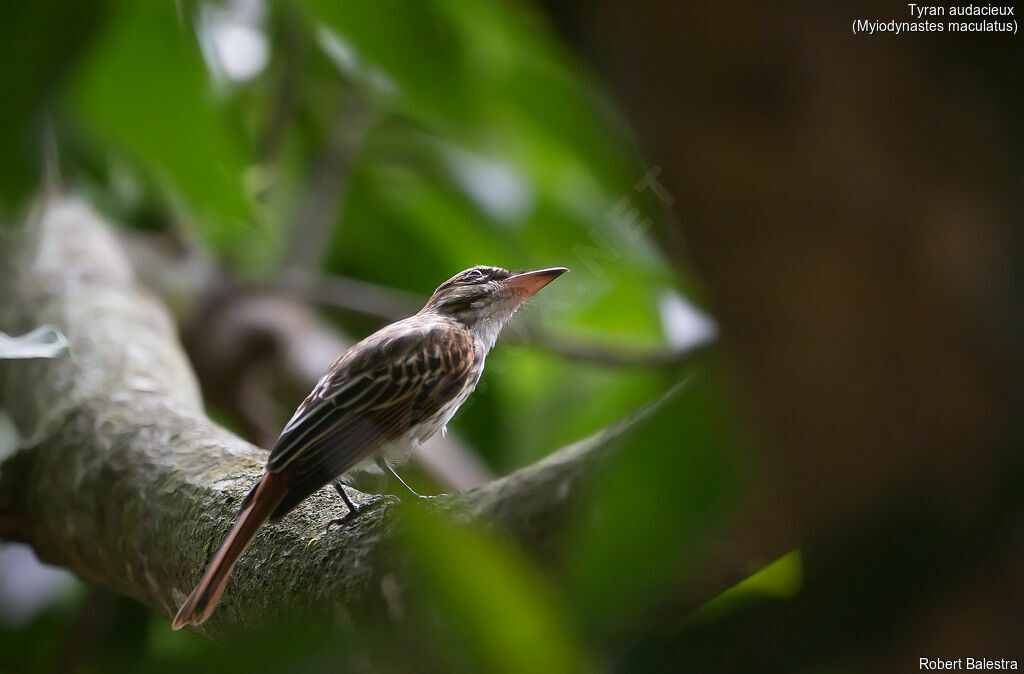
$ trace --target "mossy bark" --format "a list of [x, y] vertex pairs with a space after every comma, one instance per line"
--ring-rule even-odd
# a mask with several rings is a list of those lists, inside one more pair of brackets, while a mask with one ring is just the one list
[[[232, 524], [238, 504], [263, 471], [266, 454], [210, 420], [204, 413], [198, 387], [167, 311], [137, 283], [128, 262], [107, 225], [81, 201], [60, 199], [49, 202], [5, 247], [0, 275], [0, 329], [15, 334], [47, 322], [60, 328], [72, 343], [71, 355], [62, 359], [11, 361], [0, 364], [0, 405], [18, 426], [23, 442], [14, 454], [0, 458], [0, 519], [31, 544], [42, 560], [68, 568], [87, 581], [133, 597], [169, 619], [186, 596]], [[402, 521], [391, 504], [371, 509], [347, 525], [324, 533], [325, 522], [345, 512], [335, 492], [325, 487], [280, 522], [263, 528], [236, 568], [221, 607], [197, 632], [221, 639], [285, 617], [316, 610], [343, 619], [362, 606], [384, 605], [381, 579], [401, 580], [402, 553], [391, 544]], [[620, 430], [616, 427], [555, 454], [544, 461], [466, 493], [412, 505], [490, 521], [542, 557], [548, 554], [582, 480], [595, 463], [596, 450]]]

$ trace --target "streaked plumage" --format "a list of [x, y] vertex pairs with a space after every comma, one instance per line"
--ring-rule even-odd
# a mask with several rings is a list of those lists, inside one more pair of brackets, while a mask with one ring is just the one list
[[[319, 488], [352, 471], [386, 469], [409, 458], [414, 448], [443, 428], [479, 382], [487, 355], [505, 324], [521, 303], [566, 270], [557, 268], [514, 274], [498, 267], [479, 266], [463, 271], [439, 286], [419, 314], [387, 326], [350, 348], [331, 365], [286, 425], [269, 456], [265, 474], [241, 504], [237, 521], [199, 582], [174, 619], [173, 628], [202, 623], [211, 614], [224, 589], [232, 566], [264, 521], [279, 519]], [[352, 507], [340, 486], [338, 491]]]
[[420, 314], [388, 326], [349, 350], [331, 367], [285, 427], [268, 460], [267, 471], [290, 475], [289, 492], [270, 518], [281, 517], [300, 501], [339, 475], [354, 470], [378, 471], [374, 456], [382, 448], [387, 459], [398, 462], [408, 458], [412, 449], [443, 427], [479, 381], [486, 352], [467, 329], [453, 319]]

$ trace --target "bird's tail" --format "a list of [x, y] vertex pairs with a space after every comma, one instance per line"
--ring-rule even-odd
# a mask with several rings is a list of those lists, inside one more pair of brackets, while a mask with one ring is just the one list
[[173, 630], [177, 630], [189, 624], [199, 625], [209, 618], [219, 601], [235, 563], [256, 533], [285, 496], [287, 489], [286, 480], [279, 475], [267, 472], [244, 500], [235, 524], [220, 547], [198, 584], [180, 608], [172, 623]]

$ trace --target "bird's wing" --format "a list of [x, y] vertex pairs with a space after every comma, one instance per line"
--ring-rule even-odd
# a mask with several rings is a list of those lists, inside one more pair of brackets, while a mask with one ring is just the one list
[[463, 327], [431, 322], [424, 325], [391, 326], [353, 347], [331, 367], [285, 428], [270, 455], [267, 468], [271, 472], [286, 472], [293, 489], [303, 486], [312, 492], [357, 464], [378, 448], [405, 435], [412, 426], [436, 413], [462, 390], [471, 371], [475, 355], [473, 337]]

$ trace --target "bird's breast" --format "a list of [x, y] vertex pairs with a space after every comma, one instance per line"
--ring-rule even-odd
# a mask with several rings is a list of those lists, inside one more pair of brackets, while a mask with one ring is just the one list
[[444, 428], [475, 388], [483, 371], [484, 357], [479, 355], [469, 372], [461, 389], [432, 415], [410, 430], [409, 441], [414, 446], [426, 441], [440, 430]]
[[[411, 458], [415, 448], [432, 437], [439, 431], [443, 429], [474, 390], [482, 374], [488, 349], [487, 345], [477, 342], [472, 365], [461, 388], [433, 413], [408, 430], [404, 435], [382, 448], [380, 452], [391, 465], [404, 464]], [[365, 472], [370, 473], [379, 473], [380, 469], [375, 462], [375, 458], [371, 457], [347, 471], [351, 473]]]

